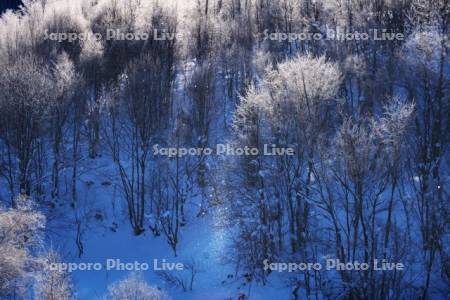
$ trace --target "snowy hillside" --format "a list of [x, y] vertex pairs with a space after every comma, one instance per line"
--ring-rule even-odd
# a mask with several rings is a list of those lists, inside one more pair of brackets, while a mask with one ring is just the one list
[[449, 188], [450, 2], [446, 0], [251, 0], [26, 0], [19, 9], [4, 1], [0, 5], [0, 299], [74, 300], [158, 300], [387, 299], [446, 299], [450, 298]]

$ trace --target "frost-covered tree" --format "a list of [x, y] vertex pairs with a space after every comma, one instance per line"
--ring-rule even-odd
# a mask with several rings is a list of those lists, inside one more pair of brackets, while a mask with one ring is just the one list
[[53, 300], [61, 299], [66, 300], [73, 299], [72, 287], [69, 276], [66, 272], [49, 268], [49, 264], [60, 262], [59, 255], [53, 251], [41, 254], [44, 248], [43, 234], [45, 229], [46, 218], [42, 213], [37, 210], [34, 201], [25, 195], [20, 195], [15, 200], [16, 208], [7, 209], [0, 206], [0, 271], [2, 275], [0, 278], [0, 296], [5, 299], [22, 299], [28, 295], [33, 294], [35, 299], [46, 300], [55, 299]]
[[1, 207], [0, 212], [0, 297], [7, 299], [11, 296], [20, 297], [26, 292], [32, 281], [34, 268], [39, 262], [34, 253], [42, 247], [42, 235], [45, 224], [45, 218], [41, 213], [37, 212], [33, 206], [33, 202], [27, 196], [23, 195], [15, 199], [16, 208], [8, 209]]
[[142, 277], [136, 274], [132, 274], [127, 277], [121, 281], [111, 284], [108, 289], [109, 293], [106, 299], [117, 300], [166, 300], [170, 299], [167, 294], [163, 291], [155, 287], [150, 285], [144, 281]]
[[53, 78], [50, 71], [41, 60], [34, 56], [24, 56], [15, 61], [4, 62], [0, 74], [0, 140], [2, 155], [2, 176], [7, 180], [11, 196], [21, 193], [31, 194], [31, 177], [33, 173], [32, 162], [37, 157], [36, 150], [44, 134], [44, 122], [54, 98], [53, 86]]
[[[407, 148], [402, 144], [408, 136], [413, 117], [414, 105], [394, 99], [384, 108], [384, 114], [381, 118], [367, 122], [346, 118], [336, 134], [334, 145], [323, 145], [321, 163], [315, 171], [320, 207], [324, 208], [325, 216], [329, 223], [329, 230], [334, 232], [335, 237], [328, 247], [335, 247], [335, 256], [343, 261], [362, 261], [371, 262], [378, 257], [398, 260], [404, 250], [399, 249], [398, 235], [407, 233], [407, 227], [397, 223], [396, 217], [402, 211], [403, 203], [399, 200], [400, 184], [406, 177], [402, 175], [406, 166]], [[383, 298], [390, 291], [395, 290], [400, 283], [387, 273], [380, 277], [372, 273], [356, 276], [343, 271], [341, 275], [343, 284], [348, 285], [353, 281], [362, 281], [368, 288], [346, 288], [349, 295], [378, 295]], [[386, 215], [380, 215], [380, 207], [387, 211]], [[405, 213], [410, 214], [406, 208]], [[342, 210], [342, 215], [337, 214]]]
[[34, 277], [34, 298], [40, 300], [69, 300], [74, 299], [73, 287], [68, 273], [59, 269], [50, 267], [51, 264], [57, 264], [61, 262], [59, 255], [55, 251], [50, 251], [39, 259], [43, 262], [41, 268]]
[[[244, 176], [252, 180], [246, 182], [248, 194], [242, 194], [242, 188], [234, 195], [241, 200], [231, 203], [238, 220], [241, 235], [236, 241], [236, 247], [243, 252], [239, 260], [252, 275], [262, 266], [258, 263], [265, 258], [271, 259], [285, 252], [285, 230], [291, 254], [296, 254], [300, 251], [301, 259], [308, 260], [307, 243], [309, 238], [310, 212], [309, 198], [311, 193], [315, 160], [319, 141], [328, 132], [329, 113], [341, 83], [341, 74], [337, 65], [327, 61], [324, 57], [299, 56], [293, 59], [279, 64], [276, 69], [267, 69], [261, 84], [250, 88], [235, 111], [234, 125], [237, 135], [237, 145], [256, 147], [263, 153], [263, 144], [272, 144], [282, 147], [295, 147], [295, 155], [290, 157], [282, 156], [274, 159], [262, 156], [254, 156], [243, 158], [241, 162], [244, 166]], [[274, 167], [276, 173], [272, 174]], [[245, 243], [241, 248], [240, 243]]]

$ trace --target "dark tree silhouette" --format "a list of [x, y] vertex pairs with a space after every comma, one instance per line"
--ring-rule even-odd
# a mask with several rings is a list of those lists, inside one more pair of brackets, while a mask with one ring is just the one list
[[18, 0], [4, 0], [0, 2], [0, 13], [3, 13], [5, 10], [10, 9], [17, 9], [22, 3], [22, 1]]

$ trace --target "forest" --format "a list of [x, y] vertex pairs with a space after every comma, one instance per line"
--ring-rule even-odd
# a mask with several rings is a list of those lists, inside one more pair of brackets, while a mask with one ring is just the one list
[[189, 299], [205, 300], [340, 299], [450, 299], [449, 133], [450, 119], [450, 0], [25, 0], [18, 9], [9, 1], [1, 0], [0, 13], [0, 299], [74, 300], [79, 299], [144, 300]]

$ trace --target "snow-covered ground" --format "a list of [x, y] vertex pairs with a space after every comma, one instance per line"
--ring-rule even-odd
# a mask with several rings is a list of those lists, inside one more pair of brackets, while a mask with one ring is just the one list
[[[229, 239], [229, 232], [222, 219], [225, 211], [220, 205], [212, 207], [204, 214], [199, 214], [199, 199], [190, 199], [187, 203], [187, 225], [183, 227], [176, 257], [163, 235], [155, 237], [149, 229], [139, 236], [135, 236], [126, 217], [126, 207], [120, 191], [118, 178], [112, 178], [107, 174], [113, 174], [114, 165], [104, 156], [94, 160], [89, 160], [85, 167], [86, 174], [80, 179], [79, 194], [81, 201], [92, 211], [79, 214], [93, 216], [82, 220], [82, 236], [83, 254], [79, 257], [76, 242], [77, 233], [70, 226], [61, 226], [61, 216], [48, 224], [49, 232], [48, 237], [49, 243], [63, 255], [63, 263], [75, 263], [79, 265], [101, 263], [101, 270], [76, 270], [71, 273], [77, 295], [80, 300], [99, 299], [106, 294], [109, 285], [126, 277], [133, 271], [127, 270], [107, 269], [107, 260], [120, 260], [120, 263], [137, 263], [141, 266], [145, 263], [149, 265], [149, 270], [136, 272], [143, 275], [147, 282], [164, 290], [174, 299], [212, 300], [237, 299], [241, 293], [249, 294], [251, 299], [289, 299], [289, 289], [283, 288], [283, 284], [279, 282], [265, 286], [242, 286], [242, 282], [235, 280], [235, 269], [226, 262], [227, 253], [232, 250], [228, 247]], [[193, 290], [184, 291], [180, 288], [166, 283], [154, 270], [155, 259], [160, 267], [163, 260], [169, 263], [195, 264], [195, 268], [198, 272], [193, 283]], [[171, 272], [189, 283], [190, 277], [189, 270]]]

